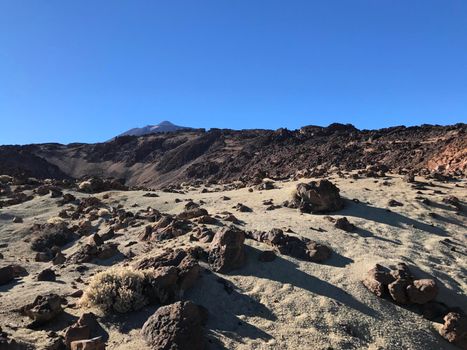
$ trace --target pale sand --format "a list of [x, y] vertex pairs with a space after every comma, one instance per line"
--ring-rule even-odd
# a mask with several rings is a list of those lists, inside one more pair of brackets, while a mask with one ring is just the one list
[[[356, 234], [337, 230], [325, 215], [300, 214], [297, 210], [286, 208], [268, 211], [261, 201], [272, 198], [277, 205], [289, 198], [297, 182], [276, 183], [277, 189], [251, 193], [246, 189], [201, 194], [199, 188], [184, 194], [158, 192], [159, 198], [143, 197], [144, 191], [108, 192], [111, 197], [103, 202], [110, 204], [121, 203], [133, 211], [150, 206], [161, 211], [175, 214], [182, 211], [185, 202], [175, 203], [174, 198], [206, 201], [203, 207], [213, 214], [228, 210], [245, 223], [241, 227], [246, 230], [257, 229], [290, 228], [297, 234], [329, 245], [334, 251], [333, 257], [321, 265], [280, 255], [271, 264], [257, 261], [258, 252], [272, 247], [246, 239], [248, 260], [246, 267], [226, 275], [207, 272], [184, 297], [209, 308], [209, 320], [207, 326], [210, 348], [249, 349], [455, 349], [436, 332], [437, 324], [424, 319], [418, 314], [373, 295], [364, 288], [360, 281], [365, 272], [376, 263], [386, 264], [402, 261], [421, 270], [413, 270], [417, 276], [433, 275], [441, 287], [438, 300], [467, 310], [467, 251], [466, 246], [467, 220], [440, 201], [449, 194], [466, 201], [465, 181], [458, 184], [462, 187], [437, 182], [421, 195], [398, 176], [391, 176], [386, 186], [383, 179], [342, 179], [335, 176], [330, 179], [341, 189], [341, 195], [348, 199], [345, 209], [328, 215], [336, 218], [344, 216], [361, 229]], [[14, 326], [23, 326], [27, 320], [9, 311], [33, 300], [37, 294], [49, 292], [64, 294], [74, 291], [69, 283], [80, 275], [72, 264], [59, 270], [58, 282], [34, 282], [35, 274], [52, 264], [34, 262], [34, 255], [23, 241], [27, 236], [27, 228], [35, 222], [44, 222], [60, 212], [55, 199], [40, 197], [25, 203], [0, 210], [0, 243], [9, 243], [8, 248], [0, 248], [5, 257], [0, 264], [20, 263], [31, 273], [19, 282], [0, 287], [0, 327], [20, 339], [35, 341], [41, 346], [47, 345], [46, 331], [36, 332]], [[103, 318], [101, 323], [109, 335], [108, 349], [147, 349], [139, 333], [142, 325], [156, 307], [147, 307], [139, 312]], [[197, 244], [189, 241], [189, 235], [160, 243], [139, 243], [129, 248], [122, 248], [127, 241], [136, 240], [143, 227], [129, 229], [114, 240], [121, 243], [121, 250], [131, 249], [139, 258], [156, 254], [164, 247], [184, 247]], [[84, 311], [77, 307], [65, 309], [69, 316], [61, 318], [62, 322], [46, 329], [58, 330]], [[238, 213], [232, 207], [240, 201], [253, 209], [252, 213]], [[85, 264], [91, 268], [82, 278], [86, 281], [89, 275], [107, 268], [103, 265]], [[236, 288], [230, 295], [217, 280], [220, 276]], [[437, 207], [425, 206], [415, 196], [424, 196], [437, 203]], [[389, 198], [402, 202], [403, 206], [386, 211]], [[11, 224], [11, 215], [24, 217], [24, 224]], [[454, 251], [440, 241], [448, 237], [458, 251]], [[430, 218], [429, 212], [436, 213], [445, 220]], [[78, 243], [64, 251], [68, 254], [76, 250]], [[220, 198], [225, 195], [232, 199], [226, 202]], [[361, 204], [352, 202], [353, 197], [359, 199]], [[433, 194], [434, 188], [445, 194]], [[320, 233], [310, 227], [326, 230]], [[106, 225], [101, 223], [101, 230], [105, 231]], [[136, 202], [139, 206], [131, 209]]]

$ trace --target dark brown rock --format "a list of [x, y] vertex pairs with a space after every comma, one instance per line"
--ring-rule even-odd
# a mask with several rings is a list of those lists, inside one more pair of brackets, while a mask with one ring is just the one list
[[172, 349], [185, 350], [203, 350], [206, 344], [204, 334], [203, 326], [207, 318], [207, 313], [204, 308], [195, 304], [190, 301], [184, 301], [161, 307], [144, 323], [142, 330], [142, 334], [149, 347], [154, 350], [168, 350]]
[[335, 223], [335, 227], [339, 229], [343, 230], [347, 232], [354, 232], [356, 229], [355, 225], [349, 222], [347, 218], [345, 217], [341, 217], [343, 218], [338, 218]]
[[51, 269], [45, 269], [39, 273], [37, 277], [37, 281], [54, 281], [56, 280], [56, 276], [55, 272]]
[[309, 213], [320, 213], [340, 210], [345, 205], [339, 194], [339, 189], [328, 180], [320, 180], [319, 182], [313, 181], [307, 184], [303, 183], [298, 184], [296, 188], [296, 192], [293, 197], [291, 203], [292, 207], [299, 208], [302, 212]]
[[397, 303], [401, 304], [405, 304], [409, 303], [409, 300], [407, 294], [407, 287], [409, 286], [410, 282], [406, 280], [402, 279], [397, 279], [397, 280], [389, 284], [388, 287], [389, 293], [394, 301]]
[[226, 227], [221, 229], [216, 233], [210, 246], [208, 260], [213, 270], [217, 272], [225, 273], [243, 266], [246, 259], [244, 248], [245, 235], [243, 231], [233, 227]]
[[387, 290], [387, 286], [396, 280], [391, 275], [387, 269], [380, 265], [376, 263], [375, 267], [368, 271], [362, 282], [365, 287], [374, 294], [380, 297], [384, 295]]
[[449, 312], [444, 318], [444, 323], [440, 331], [441, 336], [451, 343], [455, 344], [457, 346], [461, 349], [466, 350], [467, 348], [467, 315], [455, 312]]
[[33, 320], [32, 327], [38, 326], [51, 320], [63, 312], [62, 306], [61, 305], [63, 301], [59, 295], [55, 294], [49, 294], [45, 295], [41, 295], [37, 296], [33, 303], [27, 305], [20, 310], [25, 315], [29, 317]]
[[412, 285], [407, 286], [407, 292], [409, 299], [412, 303], [420, 304], [424, 304], [428, 302], [433, 300], [436, 296], [438, 292], [438, 287], [433, 279], [422, 279], [418, 280], [414, 280]]

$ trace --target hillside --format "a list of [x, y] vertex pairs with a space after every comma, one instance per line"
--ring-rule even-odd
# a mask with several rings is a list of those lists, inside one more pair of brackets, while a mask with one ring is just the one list
[[61, 145], [55, 143], [18, 146], [0, 146], [0, 173], [18, 176], [30, 176], [40, 178], [79, 178], [90, 175], [123, 179], [129, 186], [145, 186], [160, 187], [199, 179], [207, 181], [226, 182], [237, 180], [253, 183], [265, 177], [278, 178], [294, 177], [297, 173], [318, 174], [327, 170], [353, 170], [375, 165], [382, 165], [391, 169], [428, 170], [465, 176], [467, 168], [467, 125], [439, 126], [395, 127], [377, 130], [359, 130], [351, 125], [333, 124], [327, 127], [309, 126], [293, 131], [285, 129], [273, 130], [241, 130], [213, 129], [206, 131], [201, 129], [143, 136], [122, 136], [106, 143]]

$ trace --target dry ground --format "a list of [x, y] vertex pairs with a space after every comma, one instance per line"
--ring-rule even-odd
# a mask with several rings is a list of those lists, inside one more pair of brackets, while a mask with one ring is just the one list
[[[386, 264], [401, 261], [417, 267], [414, 271], [418, 276], [432, 275], [442, 287], [438, 299], [451, 306], [457, 305], [467, 311], [467, 251], [466, 246], [467, 218], [441, 202], [449, 194], [466, 201], [466, 182], [448, 183], [435, 182], [420, 194], [398, 176], [391, 176], [387, 179], [345, 179], [335, 176], [330, 179], [341, 189], [341, 193], [347, 200], [345, 209], [328, 215], [336, 218], [345, 216], [360, 229], [355, 234], [337, 230], [325, 215], [300, 214], [297, 210], [286, 208], [266, 211], [262, 201], [271, 198], [277, 205], [289, 198], [297, 182], [276, 183], [277, 189], [249, 193], [247, 188], [231, 191], [202, 193], [198, 187], [184, 194], [158, 192], [159, 198], [146, 198], [143, 191], [107, 192], [111, 198], [102, 201], [110, 205], [121, 204], [133, 211], [150, 206], [163, 212], [176, 214], [182, 211], [185, 199], [207, 202], [203, 206], [211, 215], [227, 210], [232, 212], [243, 222], [240, 226], [245, 230], [291, 229], [295, 234], [328, 244], [334, 251], [333, 257], [323, 264], [307, 262], [280, 255], [271, 263], [258, 262], [257, 255], [270, 247], [250, 240], [246, 240], [248, 260], [246, 266], [227, 275], [204, 271], [200, 280], [184, 297], [207, 307], [210, 313], [207, 329], [211, 348], [240, 349], [421, 349], [454, 349], [436, 331], [437, 324], [430, 322], [414, 312], [372, 295], [360, 283], [363, 274], [376, 263]], [[116, 259], [87, 265], [90, 269], [82, 275], [71, 264], [55, 270], [60, 274], [56, 282], [36, 282], [34, 276], [52, 263], [34, 262], [34, 254], [24, 240], [28, 235], [28, 228], [35, 222], [44, 223], [59, 212], [55, 199], [46, 196], [0, 210], [0, 243], [8, 243], [0, 251], [4, 256], [0, 266], [19, 262], [30, 274], [17, 282], [0, 287], [0, 327], [18, 338], [33, 342], [43, 349], [48, 343], [47, 332], [60, 330], [83, 312], [71, 297], [64, 316], [43, 331], [33, 331], [23, 328], [27, 321], [11, 310], [32, 301], [37, 294], [51, 292], [64, 294], [74, 291], [70, 282], [81, 276], [84, 282], [93, 274], [114, 263], [127, 264], [127, 260]], [[103, 317], [100, 322], [108, 335], [107, 344], [109, 349], [147, 349], [139, 333], [144, 320], [155, 310], [153, 306], [134, 313]], [[157, 244], [140, 242], [130, 247], [123, 246], [130, 241], [138, 241], [137, 236], [144, 228], [140, 227], [123, 231], [113, 240], [121, 243], [120, 248], [125, 254], [131, 249], [136, 259], [156, 253], [164, 247], [185, 247], [199, 243], [189, 241], [189, 234]], [[252, 213], [238, 213], [232, 207], [240, 202], [252, 208]], [[395, 199], [405, 205], [387, 210], [389, 199]], [[428, 197], [436, 206], [423, 205], [416, 196]], [[13, 224], [10, 218], [16, 215], [24, 217], [24, 224]], [[80, 242], [71, 245], [64, 251], [67, 255], [77, 249]], [[95, 222], [99, 230], [106, 231], [105, 221]], [[235, 288], [230, 293], [226, 292], [225, 283], [229, 283]], [[441, 242], [447, 238], [453, 242], [447, 245]], [[429, 211], [438, 214], [436, 218], [429, 216]], [[77, 288], [84, 289], [84, 283], [77, 283]], [[228, 196], [232, 200], [222, 200], [221, 196]], [[228, 282], [220, 283], [219, 277]], [[95, 197], [102, 198], [103, 192]]]

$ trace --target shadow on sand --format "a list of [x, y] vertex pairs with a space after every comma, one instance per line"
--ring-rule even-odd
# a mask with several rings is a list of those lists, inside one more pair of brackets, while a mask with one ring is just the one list
[[442, 229], [405, 216], [395, 212], [389, 211], [387, 209], [375, 207], [364, 203], [355, 203], [352, 201], [346, 201], [346, 207], [340, 211], [339, 214], [351, 217], [355, 217], [364, 219], [399, 228], [406, 228], [403, 226], [410, 226], [423, 231], [441, 236], [447, 236], [446, 232]]
[[[253, 276], [271, 280], [286, 284], [290, 284], [294, 286], [308, 291], [313, 294], [317, 294], [334, 300], [339, 303], [344, 305], [373, 318], [379, 318], [376, 311], [359, 301], [342, 289], [299, 270], [296, 264], [279, 256], [272, 262], [268, 263], [252, 263], [258, 261], [258, 257], [261, 251], [250, 246], [246, 246], [247, 252], [250, 263], [236, 274], [247, 276]], [[347, 259], [347, 258], [337, 255], [333, 259]], [[346, 266], [342, 264], [331, 264], [333, 266]]]

